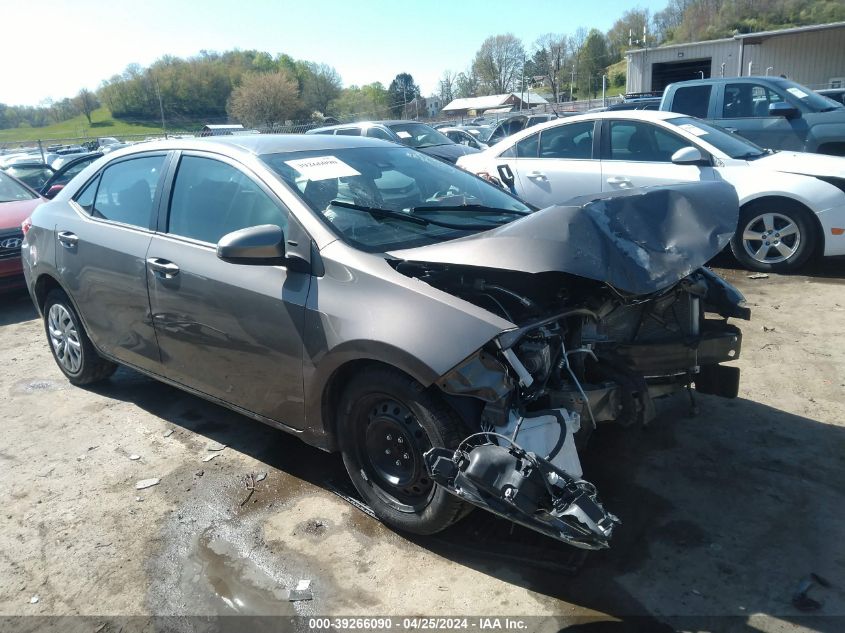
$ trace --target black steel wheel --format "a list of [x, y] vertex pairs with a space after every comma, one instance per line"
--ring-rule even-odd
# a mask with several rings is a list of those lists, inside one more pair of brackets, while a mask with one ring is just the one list
[[456, 415], [436, 395], [426, 390], [416, 381], [400, 372], [388, 368], [374, 367], [359, 373], [348, 385], [341, 399], [338, 415], [338, 438], [345, 465], [355, 487], [381, 520], [395, 528], [422, 534], [430, 534], [444, 529], [466, 514], [466, 504], [433, 483], [428, 476], [422, 455], [433, 446], [455, 447], [467, 434]]

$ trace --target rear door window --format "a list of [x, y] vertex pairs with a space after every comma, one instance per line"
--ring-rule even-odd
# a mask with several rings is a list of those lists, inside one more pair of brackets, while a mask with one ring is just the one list
[[165, 159], [164, 155], [140, 157], [119, 162], [106, 168], [100, 177], [95, 200], [91, 214], [96, 217], [137, 227], [150, 228], [153, 209], [153, 202]]
[[562, 125], [545, 130], [541, 133], [539, 151], [539, 158], [574, 159], [592, 159], [592, 153], [594, 123], [590, 121]]
[[712, 88], [712, 84], [705, 84], [676, 88], [671, 108], [673, 112], [681, 113], [700, 118], [707, 118], [710, 98]]
[[345, 128], [336, 130], [336, 135], [359, 136], [361, 136], [361, 128]]

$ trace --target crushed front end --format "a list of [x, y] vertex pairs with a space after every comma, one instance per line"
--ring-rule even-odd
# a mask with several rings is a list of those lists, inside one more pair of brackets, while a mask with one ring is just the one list
[[[584, 480], [578, 452], [599, 424], [644, 425], [655, 417], [654, 399], [686, 390], [693, 401], [693, 390], [732, 398], [738, 394], [739, 368], [722, 364], [739, 358], [742, 332], [727, 320], [751, 318], [740, 293], [702, 265], [725, 246], [736, 225], [737, 203], [733, 189], [693, 184], [591, 200], [577, 207], [551, 208], [485, 237], [455, 241], [454, 245], [409, 251], [393, 262], [396, 270], [494, 313], [515, 324], [440, 378], [436, 386], [463, 414], [473, 433], [456, 449], [433, 448], [424, 456], [432, 479], [457, 496], [484, 509], [575, 546], [588, 549], [605, 549], [619, 520], [603, 506], [593, 485]], [[689, 237], [695, 227], [701, 239]], [[461, 406], [469, 399], [475, 406]]]

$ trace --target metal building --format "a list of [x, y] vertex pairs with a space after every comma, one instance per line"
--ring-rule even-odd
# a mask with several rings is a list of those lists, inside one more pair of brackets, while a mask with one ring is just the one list
[[764, 32], [736, 35], [731, 38], [627, 51], [627, 93], [638, 93], [661, 90], [674, 81], [724, 76], [731, 77], [758, 75], [781, 75], [814, 89], [837, 87], [845, 87], [845, 21]]

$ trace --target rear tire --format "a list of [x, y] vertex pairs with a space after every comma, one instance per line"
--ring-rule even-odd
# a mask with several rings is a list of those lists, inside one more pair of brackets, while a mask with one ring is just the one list
[[468, 435], [458, 417], [436, 396], [411, 377], [389, 368], [374, 367], [362, 371], [351, 380], [340, 399], [338, 414], [338, 439], [345, 466], [355, 487], [380, 520], [397, 529], [419, 534], [431, 534], [441, 531], [467, 514], [471, 507], [430, 480], [422, 458], [424, 452], [434, 446], [454, 448]]
[[78, 386], [91, 384], [106, 379], [116, 371], [117, 365], [100, 357], [87, 335], [77, 313], [65, 292], [55, 288], [47, 295], [43, 309], [45, 330], [54, 359], [59, 367], [71, 383]]
[[741, 209], [737, 230], [731, 241], [731, 250], [738, 261], [750, 270], [764, 272], [791, 272], [800, 268], [813, 253], [818, 242], [817, 230], [809, 211], [799, 204], [786, 200], [773, 200], [752, 202]]

